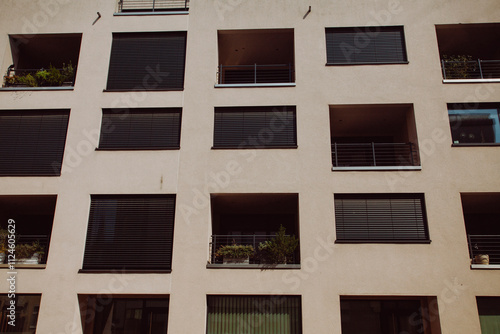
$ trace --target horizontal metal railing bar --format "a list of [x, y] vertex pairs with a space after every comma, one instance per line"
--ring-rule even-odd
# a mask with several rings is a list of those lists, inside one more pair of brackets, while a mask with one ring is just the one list
[[489, 255], [489, 264], [500, 264], [500, 235], [468, 235], [470, 255], [473, 261], [477, 255]]
[[260, 64], [246, 65], [225, 65], [221, 64], [218, 68], [218, 84], [232, 84], [251, 83], [255, 84], [262, 83], [289, 83], [294, 82], [294, 70], [292, 64], [266, 64], [258, 65]]
[[[210, 257], [209, 264], [223, 264], [223, 259], [216, 256], [217, 251], [221, 246], [237, 244], [235, 245], [249, 245], [253, 247], [256, 255], [258, 254], [258, 248], [260, 243], [265, 241], [269, 241], [276, 237], [273, 235], [261, 235], [249, 234], [243, 235], [212, 235], [210, 239]], [[298, 257], [298, 250], [296, 250], [292, 257], [292, 259], [288, 264], [299, 264]], [[259, 264], [260, 262], [257, 256], [250, 258], [250, 264]]]
[[372, 143], [334, 143], [331, 145], [332, 161], [334, 167], [359, 166], [418, 166], [419, 164], [417, 153], [412, 143]]
[[[43, 249], [40, 259], [40, 264], [42, 264], [46, 263], [47, 254], [49, 243], [49, 236], [47, 235], [16, 235], [16, 247], [17, 245], [26, 244], [31, 244], [38, 241], [38, 242]], [[20, 258], [16, 253], [16, 261], [20, 261]]]
[[154, 11], [177, 10], [189, 10], [189, 0], [148, 0], [144, 1], [138, 0], [120, 0], [119, 3], [119, 12], [142, 11]]
[[500, 60], [484, 60], [480, 59], [467, 61], [447, 60], [442, 59], [441, 64], [444, 79], [485, 79], [500, 78]]
[[[5, 87], [27, 87], [26, 85], [19, 83], [13, 84], [9, 84], [7, 80], [7, 78], [19, 76], [25, 76], [29, 74], [35, 76], [37, 72], [50, 70], [50, 68], [27, 69], [19, 69], [9, 68], [7, 71], [6, 75], [4, 78]], [[70, 80], [66, 82], [68, 85], [73, 86], [75, 81], [76, 73], [76, 69], [75, 67], [75, 72]], [[62, 68], [57, 68], [55, 69], [61, 72], [65, 70]], [[38, 86], [41, 87], [58, 87], [56, 86]]]

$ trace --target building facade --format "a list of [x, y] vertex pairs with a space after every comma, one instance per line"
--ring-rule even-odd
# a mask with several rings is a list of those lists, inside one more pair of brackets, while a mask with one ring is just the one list
[[[0, 70], [4, 74], [0, 97], [0, 222], [5, 258], [0, 266], [1, 332], [8, 332], [11, 320], [25, 333], [291, 333], [427, 333], [487, 334], [500, 332], [500, 45], [500, 4], [494, 0], [484, 0], [480, 4], [464, 1], [369, 1], [121, 0], [4, 0], [0, 6]], [[246, 253], [237, 260], [224, 259], [223, 251]]]

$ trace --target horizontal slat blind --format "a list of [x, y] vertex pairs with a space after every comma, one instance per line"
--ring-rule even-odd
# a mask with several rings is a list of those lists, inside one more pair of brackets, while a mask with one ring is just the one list
[[42, 110], [38, 111], [13, 110], [9, 111], [0, 111], [0, 176], [60, 176], [65, 145], [69, 115], [69, 110]]
[[224, 334], [228, 333], [235, 334], [298, 334], [302, 333], [301, 315], [301, 301], [299, 296], [207, 296], [208, 307], [207, 326], [207, 334]]
[[113, 33], [113, 38], [107, 88], [109, 90], [171, 90], [182, 89], [184, 84], [185, 53], [186, 45], [186, 32], [172, 32], [158, 33]]
[[372, 195], [335, 195], [335, 209], [337, 241], [381, 242], [402, 241], [428, 241], [429, 239], [425, 214], [424, 201], [423, 196], [419, 195], [392, 195], [388, 196]]
[[84, 259], [83, 269], [104, 270], [167, 270], [171, 269], [175, 199], [174, 195], [93, 195], [91, 199], [91, 205]]
[[327, 63], [332, 64], [352, 64], [375, 63], [401, 63], [407, 61], [406, 50], [404, 39], [403, 27], [358, 27], [354, 28], [326, 28]]
[[252, 147], [256, 148], [267, 147], [293, 147], [297, 146], [296, 133], [296, 110], [295, 106], [265, 106], [261, 107], [215, 107], [214, 144], [214, 148], [239, 148]]
[[103, 109], [103, 115], [99, 147], [101, 149], [146, 149], [179, 148], [180, 140], [181, 108], [169, 108], [155, 109], [150, 108], [131, 110], [124, 114], [121, 109]]

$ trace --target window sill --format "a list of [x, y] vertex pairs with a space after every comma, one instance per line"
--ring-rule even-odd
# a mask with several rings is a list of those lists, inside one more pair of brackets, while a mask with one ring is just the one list
[[214, 88], [248, 88], [267, 87], [295, 87], [297, 83], [266, 83], [268, 84], [263, 83], [261, 84], [215, 84]]
[[169, 274], [171, 273], [171, 269], [159, 270], [130, 270], [126, 269], [122, 270], [118, 269], [115, 270], [111, 269], [95, 270], [97, 269], [81, 269], [77, 272], [83, 274]]
[[500, 83], [500, 78], [498, 79], [443, 79], [443, 83], [467, 83]]
[[206, 268], [209, 269], [259, 269], [263, 270], [274, 269], [281, 269], [279, 270], [286, 269], [301, 269], [301, 264], [273, 264], [275, 265], [265, 264], [207, 264]]
[[178, 150], [181, 148], [179, 147], [162, 147], [158, 148], [156, 147], [152, 147], [150, 148], [96, 148], [95, 151], [155, 151], [174, 150]]
[[[44, 269], [46, 268], [46, 264], [14, 264], [14, 269], [10, 270], [11, 271], [15, 271], [19, 269]], [[0, 264], [0, 269], [10, 269], [10, 265], [8, 264]]]
[[489, 270], [493, 270], [500, 269], [500, 265], [498, 264], [488, 264], [490, 265], [482, 264], [471, 264], [471, 269], [476, 269]]
[[158, 92], [177, 91], [182, 91], [185, 89], [183, 88], [173, 88], [147, 89], [139, 87], [138, 88], [124, 89], [104, 89], [103, 92], [107, 93], [112, 92], [110, 93], [131, 92], [138, 92], [136, 91], [142, 92], [146, 91], [147, 92]]
[[348, 66], [367, 65], [406, 65], [410, 63], [407, 61], [402, 61], [400, 62], [373, 62], [353, 63], [327, 63], [324, 65], [329, 66]]
[[147, 12], [124, 12], [114, 13], [113, 16], [146, 16], [167, 15], [185, 15], [189, 14], [189, 10], [180, 10], [178, 11], [167, 11]]
[[423, 167], [419, 166], [370, 166], [368, 167], [355, 166], [351, 167], [332, 167], [332, 171], [421, 171]]
[[450, 146], [455, 147], [496, 147], [500, 146], [500, 143], [454, 143]]
[[62, 86], [60, 87], [2, 87], [1, 86], [0, 91], [72, 91], [74, 90], [74, 86]]
[[337, 240], [336, 239], [335, 244], [430, 244], [432, 240]]
[[251, 149], [296, 149], [299, 147], [297, 146], [241, 146], [221, 147], [214, 147], [214, 146], [210, 148], [213, 150], [232, 150]]

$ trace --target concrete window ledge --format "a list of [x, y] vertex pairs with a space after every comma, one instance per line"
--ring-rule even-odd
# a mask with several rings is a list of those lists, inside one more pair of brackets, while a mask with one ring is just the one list
[[500, 78], [498, 79], [443, 79], [443, 83], [500, 83]]
[[269, 83], [267, 84], [215, 84], [215, 88], [245, 88], [264, 87], [295, 87], [297, 83]]
[[471, 264], [471, 269], [475, 269], [490, 270], [496, 270], [500, 269], [500, 265], [496, 264], [489, 264], [491, 265], [483, 264]]
[[371, 166], [369, 167], [332, 167], [332, 171], [419, 171], [423, 168], [420, 166], [381, 166], [379, 167], [375, 166]]
[[258, 269], [262, 270], [285, 269], [301, 269], [301, 268], [300, 264], [280, 264], [274, 265], [254, 264], [207, 264], [207, 269]]
[[119, 13], [114, 13], [113, 16], [143, 16], [162, 15], [185, 15], [189, 14], [189, 11], [161, 11], [157, 12], [139, 12]]
[[4, 87], [0, 88], [0, 91], [72, 91], [74, 90], [74, 86], [62, 86], [60, 87]]
[[10, 270], [10, 268], [8, 264], [0, 264], [0, 269], [9, 269], [9, 271], [15, 271], [19, 269], [44, 269], [46, 268], [46, 264], [14, 264], [14, 270]]

